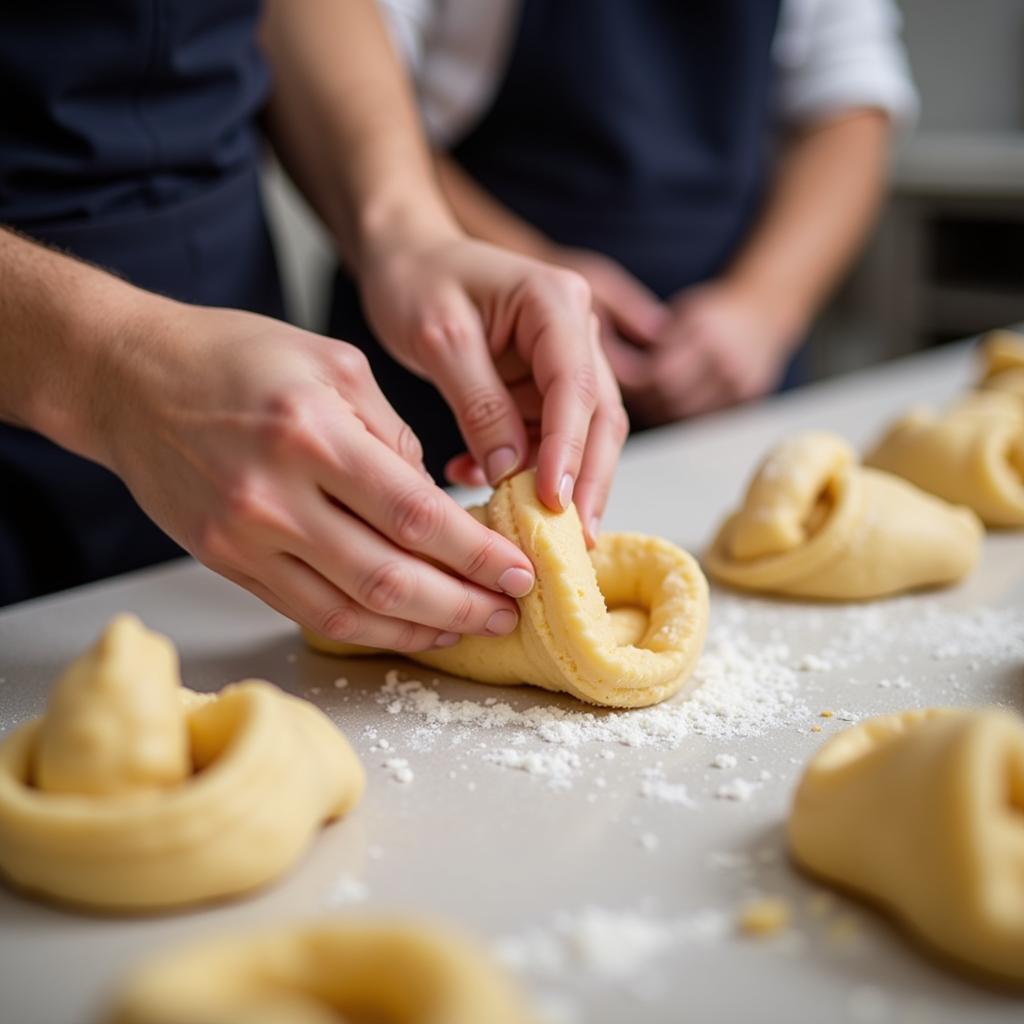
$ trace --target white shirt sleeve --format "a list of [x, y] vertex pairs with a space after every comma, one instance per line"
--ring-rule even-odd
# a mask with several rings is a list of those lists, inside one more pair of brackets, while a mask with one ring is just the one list
[[426, 134], [432, 143], [439, 146], [451, 145], [467, 132], [485, 112], [499, 86], [512, 45], [521, 4], [518, 0], [377, 0], [390, 29], [394, 44], [413, 78]]
[[772, 52], [779, 72], [779, 114], [785, 123], [804, 123], [816, 121], [852, 108], [871, 107], [885, 111], [899, 127], [910, 127], [918, 114], [918, 99], [900, 36], [901, 18], [893, 0], [784, 0]]

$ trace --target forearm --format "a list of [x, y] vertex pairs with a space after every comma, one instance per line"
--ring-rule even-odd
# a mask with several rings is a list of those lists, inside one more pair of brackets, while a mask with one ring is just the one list
[[471, 236], [528, 256], [543, 259], [547, 258], [551, 244], [544, 234], [515, 213], [490, 194], [445, 153], [435, 152], [434, 161], [443, 194], [461, 226]]
[[0, 389], [0, 420], [34, 430], [63, 446], [101, 462], [106, 461], [96, 405], [92, 398], [111, 362], [150, 313], [152, 304], [163, 301], [101, 270], [47, 248], [9, 230], [0, 228], [0, 361], [3, 385]]
[[268, 112], [268, 130], [280, 159], [330, 230], [344, 258], [355, 267], [365, 247], [393, 236], [404, 237], [424, 231], [433, 234], [458, 231], [439, 193], [406, 78], [388, 38], [373, 0], [268, 0], [262, 37], [275, 80]]
[[760, 220], [725, 275], [725, 280], [753, 298], [774, 319], [780, 334], [794, 336], [803, 331], [857, 250], [873, 220], [883, 190], [889, 122], [881, 111], [857, 111], [805, 131], [787, 145]]

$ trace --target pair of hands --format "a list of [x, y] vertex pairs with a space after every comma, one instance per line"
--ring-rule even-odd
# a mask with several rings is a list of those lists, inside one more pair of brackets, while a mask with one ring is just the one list
[[738, 284], [723, 279], [683, 290], [664, 304], [620, 265], [603, 255], [585, 250], [554, 248], [549, 257], [552, 262], [574, 269], [589, 282], [600, 323], [604, 350], [631, 410], [646, 424], [655, 425], [722, 408], [767, 392], [778, 382], [799, 330]]
[[[410, 651], [454, 644], [463, 632], [497, 636], [514, 630], [518, 617], [515, 601], [534, 586], [534, 568], [518, 548], [462, 510], [424, 471], [419, 442], [378, 389], [363, 355], [354, 347], [249, 313], [186, 306], [138, 292], [122, 345], [112, 346], [98, 369], [103, 406], [94, 412], [93, 454], [120, 475], [152, 519], [201, 561], [249, 590], [285, 615], [332, 639]], [[587, 284], [575, 274], [451, 234], [420, 245], [383, 246], [361, 261], [360, 279], [368, 315], [396, 358], [435, 382], [455, 411], [470, 451], [453, 466], [453, 476], [475, 481], [483, 470], [492, 483], [535, 461], [540, 500], [554, 510], [575, 502], [591, 539], [595, 536], [627, 425], [618, 390], [601, 349]]]

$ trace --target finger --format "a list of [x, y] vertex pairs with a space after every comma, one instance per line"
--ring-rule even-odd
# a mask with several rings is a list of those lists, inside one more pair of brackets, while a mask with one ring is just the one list
[[541, 442], [537, 462], [537, 490], [540, 500], [552, 510], [564, 509], [571, 502], [597, 400], [598, 389], [597, 360], [602, 359], [598, 341], [599, 325], [596, 316], [588, 312], [567, 320], [565, 306], [558, 308], [540, 301], [525, 320], [524, 327], [535, 329], [531, 362], [537, 387], [542, 397]]
[[629, 422], [617, 387], [608, 367], [604, 366], [601, 371], [601, 396], [592, 424], [575, 493], [575, 502], [584, 530], [585, 537], [590, 547], [596, 542], [619, 456], [629, 432]]
[[337, 642], [351, 643], [406, 652], [412, 652], [453, 645], [460, 638], [458, 633], [442, 631], [414, 623], [380, 616], [360, 607], [313, 569], [293, 557], [281, 554], [273, 556], [261, 570], [262, 580], [240, 573], [226, 574], [281, 614], [320, 635]]
[[394, 546], [364, 522], [324, 500], [320, 507], [307, 509], [303, 537], [291, 539], [291, 553], [312, 567], [361, 607], [380, 616], [430, 626], [442, 631], [498, 636], [513, 631], [519, 619], [515, 601], [448, 574], [434, 565]]
[[655, 344], [670, 315], [668, 308], [658, 300], [654, 293], [628, 272], [623, 271], [609, 276], [602, 295], [602, 300], [616, 330], [621, 334], [635, 342], [644, 345]]
[[377, 384], [365, 355], [354, 346], [341, 342], [332, 342], [332, 363], [335, 374], [335, 383], [341, 395], [352, 407], [369, 432], [421, 473], [426, 474], [421, 443], [407, 423], [399, 416]]
[[467, 487], [481, 487], [486, 486], [488, 482], [485, 473], [470, 453], [466, 452], [451, 458], [445, 466], [445, 477], [451, 484]]
[[452, 409], [468, 448], [484, 469], [492, 486], [521, 468], [525, 447], [525, 433], [519, 412], [496, 368], [477, 311], [464, 295], [448, 299], [447, 312], [429, 323], [424, 329], [420, 345], [421, 359], [433, 382]]
[[602, 334], [602, 347], [616, 380], [624, 388], [640, 388], [650, 383], [652, 362], [651, 350], [644, 350], [614, 334]]
[[[513, 597], [522, 597], [532, 589], [535, 575], [530, 561], [516, 545], [476, 520], [440, 488], [426, 480], [373, 439], [349, 437], [336, 467], [322, 467], [318, 482], [325, 492], [400, 548], [423, 555], [466, 580]], [[492, 610], [506, 605], [493, 605]]]

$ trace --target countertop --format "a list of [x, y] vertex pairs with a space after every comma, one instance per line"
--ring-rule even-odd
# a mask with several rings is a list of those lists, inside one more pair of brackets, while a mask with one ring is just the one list
[[[0, 1019], [6, 1024], [76, 1024], [94, 1019], [114, 981], [133, 963], [161, 948], [213, 933], [337, 913], [401, 913], [453, 922], [501, 952], [553, 1021], [603, 1024], [665, 1022], [1018, 1022], [1024, 1015], [1024, 1000], [977, 987], [921, 954], [888, 920], [799, 876], [786, 859], [781, 827], [802, 765], [823, 740], [863, 716], [914, 706], [997, 703], [1024, 711], [1024, 532], [989, 534], [980, 568], [959, 587], [870, 604], [831, 606], [747, 598], [713, 588], [711, 634], [697, 677], [701, 687], [652, 712], [600, 712], [527, 688], [498, 688], [455, 681], [397, 659], [339, 661], [307, 652], [292, 627], [253, 598], [194, 563], [183, 562], [20, 605], [0, 613], [0, 731], [41, 712], [50, 682], [118, 610], [131, 610], [178, 643], [187, 684], [209, 690], [241, 677], [262, 676], [322, 706], [350, 737], [367, 769], [369, 786], [362, 804], [344, 820], [327, 828], [288, 877], [252, 898], [191, 912], [131, 920], [77, 915], [28, 901], [0, 887]], [[802, 428], [834, 429], [863, 446], [896, 414], [917, 401], [946, 401], [968, 385], [976, 372], [968, 346], [959, 345], [809, 387], [748, 408], [640, 436], [627, 447], [605, 526], [661, 534], [698, 553], [770, 445]], [[739, 936], [734, 923], [744, 902], [764, 894], [784, 898], [795, 917], [790, 930], [761, 942]]]

